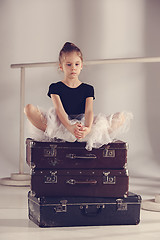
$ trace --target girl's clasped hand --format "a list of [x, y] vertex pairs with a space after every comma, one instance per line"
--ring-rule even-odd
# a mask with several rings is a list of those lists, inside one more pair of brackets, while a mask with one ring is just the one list
[[90, 131], [90, 129], [89, 128], [84, 126], [80, 123], [76, 122], [78, 123], [74, 124], [75, 128], [74, 129], [74, 134], [77, 139], [79, 139], [79, 140], [84, 138]]

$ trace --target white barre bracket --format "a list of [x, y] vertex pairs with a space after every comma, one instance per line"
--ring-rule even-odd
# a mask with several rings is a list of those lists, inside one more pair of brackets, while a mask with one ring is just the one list
[[30, 186], [30, 175], [28, 174], [22, 174], [16, 173], [12, 173], [10, 179], [9, 177], [7, 178], [2, 178], [0, 179], [0, 183], [1, 185], [10, 186]]
[[157, 194], [155, 197], [155, 199], [151, 199], [145, 200], [142, 201], [141, 208], [144, 210], [159, 212], [160, 212], [160, 194]]

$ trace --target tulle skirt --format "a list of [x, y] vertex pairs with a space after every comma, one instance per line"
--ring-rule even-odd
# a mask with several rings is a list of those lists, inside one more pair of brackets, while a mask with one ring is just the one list
[[[30, 123], [29, 130], [29, 137], [30, 137], [37, 141], [54, 141], [59, 140], [63, 141], [72, 142], [78, 141], [86, 142], [86, 150], [92, 150], [92, 148], [98, 148], [105, 144], [112, 142], [118, 139], [122, 139], [124, 135], [129, 129], [130, 125], [130, 121], [133, 117], [133, 114], [129, 112], [118, 112], [107, 116], [104, 114], [100, 113], [94, 116], [92, 127], [90, 133], [86, 137], [81, 140], [79, 140], [67, 130], [64, 126], [60, 121], [56, 113], [54, 108], [52, 108], [47, 111], [43, 110], [38, 107], [45, 120], [47, 123], [47, 127], [45, 132], [42, 131], [35, 127]], [[84, 126], [85, 120], [84, 114], [80, 114], [82, 115], [75, 116], [71, 118], [68, 115], [68, 118], [71, 124], [75, 124], [77, 122], [81, 122]]]

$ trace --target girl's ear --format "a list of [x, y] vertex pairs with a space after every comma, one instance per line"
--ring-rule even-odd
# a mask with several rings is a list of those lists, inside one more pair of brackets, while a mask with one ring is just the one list
[[62, 72], [63, 70], [63, 68], [61, 64], [59, 64], [59, 68]]

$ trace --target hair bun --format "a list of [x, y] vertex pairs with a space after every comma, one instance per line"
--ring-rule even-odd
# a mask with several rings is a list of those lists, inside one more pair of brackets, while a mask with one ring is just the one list
[[83, 58], [81, 50], [74, 44], [70, 42], [66, 42], [60, 52], [59, 57], [59, 62], [61, 62], [62, 55], [66, 53], [72, 52], [76, 51], [74, 52], [78, 52], [77, 53], [83, 62]]
[[74, 45], [74, 44], [70, 42], [66, 42], [63, 47], [62, 50], [67, 51], [71, 51], [77, 49], [76, 45]]

